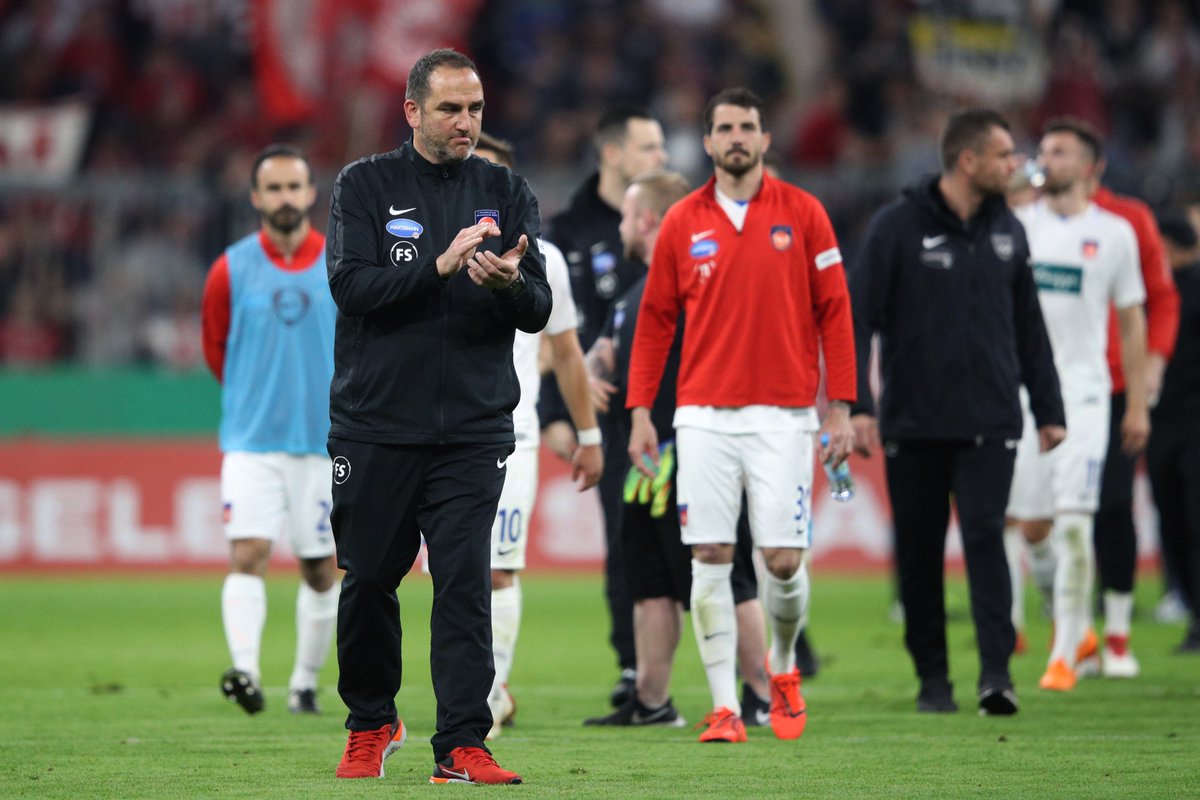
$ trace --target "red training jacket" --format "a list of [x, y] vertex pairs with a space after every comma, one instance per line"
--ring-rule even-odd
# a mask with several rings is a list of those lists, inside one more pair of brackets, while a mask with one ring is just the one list
[[665, 215], [654, 250], [636, 328], [630, 366], [627, 407], [652, 407], [681, 309], [686, 318], [676, 405], [809, 407], [816, 404], [822, 350], [826, 359], [827, 398], [852, 402], [856, 399], [856, 373], [851, 306], [839, 248], [825, 209], [812, 194], [765, 174], [761, 188], [751, 201], [742, 231], [737, 231], [715, 198], [715, 177], [674, 205]]
[[[1116, 194], [1102, 186], [1091, 198], [1098, 206], [1127, 220], [1134, 229], [1138, 245], [1140, 266], [1146, 293], [1145, 310], [1147, 321], [1147, 346], [1149, 351], [1169, 359], [1173, 353], [1178, 329], [1180, 301], [1165, 254], [1162, 240], [1152, 213], [1146, 204], [1135, 198]], [[1110, 305], [1107, 357], [1112, 380], [1112, 392], [1116, 394], [1125, 391], [1125, 381], [1122, 366], [1117, 311]]]

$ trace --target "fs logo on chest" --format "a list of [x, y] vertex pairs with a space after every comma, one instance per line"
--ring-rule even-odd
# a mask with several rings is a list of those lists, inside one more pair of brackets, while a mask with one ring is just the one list
[[412, 241], [406, 240], [402, 240], [395, 243], [392, 247], [390, 253], [392, 263], [396, 266], [400, 266], [413, 263], [417, 258], [419, 254], [417, 247]]

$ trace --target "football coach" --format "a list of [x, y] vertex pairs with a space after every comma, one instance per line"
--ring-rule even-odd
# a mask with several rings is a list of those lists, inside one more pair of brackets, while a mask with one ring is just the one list
[[519, 776], [498, 766], [482, 742], [492, 723], [487, 697], [493, 681], [490, 605], [491, 528], [515, 439], [511, 414], [520, 397], [512, 354], [515, 329], [536, 334], [547, 323], [552, 298], [536, 241], [541, 226], [537, 204], [525, 180], [472, 154], [481, 129], [484, 95], [477, 68], [464, 54], [438, 49], [421, 57], [410, 71], [404, 107], [413, 138], [398, 149], [359, 160], [342, 169], [333, 189], [328, 236], [329, 287], [337, 306], [329, 452], [333, 462], [332, 525], [339, 565], [345, 572], [338, 617], [339, 692], [348, 709], [348, 744], [336, 774], [341, 778], [382, 777], [384, 760], [405, 738], [394, 700], [401, 683], [401, 629], [396, 588], [413, 563], [424, 532], [434, 589], [431, 618], [431, 671], [437, 707], [432, 783], [521, 783]]

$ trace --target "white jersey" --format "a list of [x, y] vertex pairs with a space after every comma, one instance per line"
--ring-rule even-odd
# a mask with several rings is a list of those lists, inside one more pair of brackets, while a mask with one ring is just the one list
[[1136, 235], [1127, 221], [1090, 203], [1082, 213], [1068, 217], [1059, 216], [1041, 200], [1017, 209], [1016, 214], [1025, 227], [1038, 294], [1065, 402], [1082, 402], [1110, 396], [1111, 382], [1106, 353], [1110, 301], [1119, 309], [1143, 304], [1146, 296], [1140, 272]]
[[518, 330], [515, 335], [513, 354], [514, 364], [520, 387], [520, 400], [513, 413], [513, 419], [517, 448], [536, 448], [539, 443], [539, 423], [536, 406], [540, 390], [540, 374], [538, 368], [538, 357], [542, 338], [541, 334], [556, 335], [577, 328], [577, 313], [571, 292], [567, 264], [561, 251], [554, 245], [539, 238], [538, 245], [544, 257], [547, 277], [552, 296], [552, 309], [547, 323], [542, 333], [531, 334]]

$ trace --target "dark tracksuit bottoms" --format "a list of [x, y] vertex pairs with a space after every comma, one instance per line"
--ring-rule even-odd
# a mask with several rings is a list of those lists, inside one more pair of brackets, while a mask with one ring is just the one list
[[330, 437], [330, 458], [345, 457], [351, 468], [343, 483], [334, 482], [331, 520], [337, 549], [338, 566], [346, 571], [339, 600], [337, 647], [340, 671], [338, 689], [349, 710], [346, 727], [352, 730], [372, 730], [391, 723], [397, 715], [395, 699], [402, 677], [401, 626], [397, 587], [414, 563], [424, 532], [434, 590], [430, 623], [431, 635], [430, 662], [437, 707], [437, 732], [431, 740], [436, 761], [462, 746], [481, 747], [492, 722], [487, 696], [494, 678], [490, 608], [491, 531], [506, 471], [501, 464], [514, 449], [513, 443], [433, 445], [395, 445], [373, 444]]
[[1094, 523], [1094, 544], [1096, 552], [1098, 585], [1100, 589], [1128, 593], [1133, 591], [1137, 557], [1136, 531], [1132, 514], [1133, 490], [1136, 460], [1122, 450], [1121, 425], [1126, 409], [1126, 394], [1122, 392], [1112, 395], [1108, 448], [1103, 469], [1099, 504]]
[[1191, 625], [1200, 626], [1200, 487], [1200, 427], [1195, 419], [1155, 416], [1152, 420], [1152, 434], [1146, 451], [1147, 467], [1155, 503], [1159, 513], [1161, 539], [1164, 557], [1174, 564], [1179, 587], [1191, 614]]
[[1003, 547], [1003, 524], [1013, 472], [1015, 449], [1007, 447], [1004, 441], [962, 442], [904, 440], [886, 442], [886, 475], [893, 511], [901, 599], [906, 615], [905, 641], [920, 680], [935, 685], [948, 679], [949, 669], [945, 631], [944, 574], [945, 542], [952, 498], [959, 518], [980, 661], [980, 686], [1010, 685], [1008, 662], [1016, 641], [1011, 619], [1011, 583]]
[[610, 616], [610, 643], [617, 655], [618, 664], [621, 669], [636, 669], [633, 622], [633, 600], [629, 586], [625, 561], [627, 556], [622, 538], [622, 520], [625, 510], [623, 497], [624, 483], [629, 467], [629, 459], [625, 448], [628, 440], [628, 431], [618, 414], [604, 414], [599, 417], [604, 439], [605, 465], [598, 487], [604, 519], [606, 543], [605, 572], [605, 597]]

